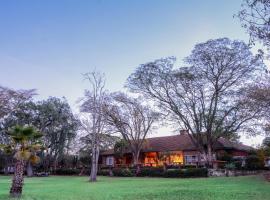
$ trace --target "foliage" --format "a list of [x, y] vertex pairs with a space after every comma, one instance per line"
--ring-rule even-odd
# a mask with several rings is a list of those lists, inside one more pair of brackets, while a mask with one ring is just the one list
[[84, 74], [84, 78], [88, 81], [90, 85], [89, 89], [85, 91], [84, 99], [83, 97], [82, 102], [80, 109], [81, 113], [83, 114], [80, 120], [80, 124], [81, 130], [84, 135], [81, 139], [85, 145], [84, 150], [88, 149], [91, 154], [91, 168], [90, 181], [94, 182], [97, 178], [98, 164], [99, 153], [102, 148], [106, 148], [107, 145], [111, 145], [114, 138], [110, 136], [110, 132], [108, 132], [107, 128], [107, 124], [104, 115], [103, 108], [106, 103], [107, 92], [105, 89], [105, 84], [106, 82], [104, 74], [98, 73], [100, 72], [93, 72]]
[[132, 173], [132, 170], [128, 168], [115, 168], [111, 171], [113, 172], [113, 176], [126, 177], [130, 177], [134, 176], [135, 173]]
[[229, 164], [225, 164], [225, 169], [232, 170], [236, 169], [236, 167], [234, 163], [227, 163]]
[[261, 42], [269, 51], [270, 49], [270, 4], [269, 0], [244, 0], [242, 5], [242, 9], [237, 15], [242, 23], [242, 26], [246, 29], [250, 36], [250, 43], [251, 41], [254, 45], [255, 40]]
[[117, 141], [114, 146], [114, 155], [117, 157], [122, 158], [124, 154], [128, 149], [128, 144], [125, 140], [121, 139], [122, 140]]
[[102, 170], [98, 170], [98, 175], [105, 176], [110, 176], [110, 170], [108, 169], [100, 169]]
[[29, 126], [24, 126], [24, 127], [17, 125], [9, 130], [8, 134], [12, 140], [10, 144], [4, 145], [2, 145], [2, 148], [6, 154], [14, 154], [14, 158], [18, 159], [16, 160], [30, 161], [34, 164], [39, 163], [40, 159], [36, 154], [37, 152], [41, 150], [42, 146], [40, 142], [40, 139], [43, 135], [39, 132], [33, 127]]
[[15, 159], [17, 160], [15, 164], [15, 169], [12, 181], [12, 185], [10, 191], [10, 196], [15, 198], [21, 197], [23, 185], [25, 165], [28, 161], [30, 163], [35, 164], [40, 162], [40, 158], [37, 156], [37, 152], [39, 152], [42, 148], [40, 141], [42, 134], [35, 128], [31, 126], [21, 126], [17, 125], [9, 130], [8, 134], [9, 134], [11, 141], [8, 145], [1, 145], [5, 152], [9, 154], [13, 154]]
[[[189, 134], [193, 142], [199, 149], [210, 163], [212, 158], [212, 147], [220, 137], [230, 138], [246, 125], [255, 123], [257, 117], [259, 117], [260, 107], [255, 107], [247, 96], [247, 88], [250, 83], [254, 83], [264, 71], [266, 69], [259, 57], [253, 55], [248, 46], [243, 42], [226, 38], [221, 38], [214, 40], [209, 40], [203, 43], [197, 44], [190, 55], [185, 60], [186, 67], [175, 68], [175, 58], [160, 59], [155, 61], [140, 65], [133, 74], [129, 75], [127, 87], [132, 91], [143, 94], [145, 97], [155, 101], [157, 105], [168, 119], [177, 124], [182, 129], [189, 130]], [[254, 110], [249, 108], [254, 107]]]
[[[9, 114], [14, 112], [18, 110], [20, 105], [24, 103], [29, 102], [35, 94], [35, 90], [15, 90], [1, 86], [0, 87], [0, 143], [8, 143], [9, 139], [6, 133], [8, 132], [7, 127], [3, 126], [3, 120], [11, 115]], [[10, 127], [12, 126], [7, 126]]]
[[267, 148], [270, 148], [270, 137], [266, 137], [263, 141], [263, 146]]
[[164, 173], [164, 169], [161, 167], [143, 167], [142, 169], [141, 167], [139, 174], [138, 172], [137, 176], [142, 177], [148, 177], [146, 176], [153, 177], [162, 177]]
[[217, 159], [218, 160], [229, 162], [231, 162], [233, 157], [232, 156], [232, 155], [226, 152], [222, 153], [222, 155], [219, 155]]
[[191, 168], [189, 169], [169, 169], [164, 173], [164, 177], [171, 178], [188, 178], [203, 177], [207, 177], [208, 175], [208, 170], [205, 168]]
[[41, 130], [44, 136], [42, 139], [43, 142], [47, 148], [49, 156], [56, 161], [61, 158], [64, 154], [65, 150], [68, 150], [71, 141], [75, 138], [78, 125], [78, 122], [75, 118], [72, 112], [70, 107], [65, 99], [61, 99], [53, 97], [50, 97], [49, 99], [37, 102], [28, 101], [17, 106], [17, 109], [11, 112], [9, 116], [5, 118], [2, 125], [3, 129], [7, 132], [7, 128], [15, 125], [25, 125], [34, 126]]
[[[164, 171], [164, 168], [160, 167], [142, 167], [139, 172], [138, 174], [135, 169], [127, 168], [115, 168], [111, 171], [113, 172], [113, 176], [128, 177], [132, 176], [145, 177], [158, 177], [177, 178], [182, 178], [207, 177], [208, 175], [208, 170], [205, 168], [196, 168], [176, 169], [168, 169]], [[104, 169], [99, 172], [100, 175], [104, 175], [106, 176], [110, 175], [109, 171], [108, 169]]]
[[111, 127], [114, 131], [120, 133], [123, 138], [127, 143], [133, 155], [133, 161], [134, 165], [138, 166], [139, 155], [145, 141], [146, 136], [149, 135], [154, 127], [153, 124], [158, 120], [159, 114], [153, 111], [149, 105], [144, 105], [140, 99], [131, 97], [124, 93], [119, 92], [117, 93], [111, 94], [111, 98], [109, 98], [107, 103], [104, 108], [104, 112], [106, 117], [107, 122]]
[[54, 172], [55, 175], [67, 175], [65, 176], [74, 175], [79, 175], [80, 171], [79, 169], [65, 168], [58, 168], [60, 169], [56, 169]]
[[264, 164], [259, 158], [257, 155], [249, 155], [248, 157], [247, 155], [246, 162], [246, 168], [249, 170], [254, 170], [263, 169], [264, 165]]

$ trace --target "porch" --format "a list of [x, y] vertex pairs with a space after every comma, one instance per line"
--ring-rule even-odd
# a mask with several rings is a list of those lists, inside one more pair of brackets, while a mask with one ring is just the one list
[[[142, 152], [139, 157], [139, 164], [143, 167], [148, 167], [169, 166], [175, 166], [194, 165], [199, 165], [200, 157], [200, 155], [195, 151], [190, 152], [176, 151], [170, 151], [168, 152]], [[131, 153], [128, 153], [123, 155], [123, 157], [114, 157], [114, 155], [112, 155], [102, 156], [101, 163], [100, 161], [100, 166], [101, 168], [106, 167], [115, 167], [113, 168], [122, 167], [132, 167], [133, 165], [133, 157]]]

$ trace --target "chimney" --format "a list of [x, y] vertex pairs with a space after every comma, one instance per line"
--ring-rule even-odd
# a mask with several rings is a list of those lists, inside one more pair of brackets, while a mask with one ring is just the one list
[[188, 134], [188, 130], [184, 129], [183, 129], [181, 130], [180, 131], [180, 135], [187, 135]]

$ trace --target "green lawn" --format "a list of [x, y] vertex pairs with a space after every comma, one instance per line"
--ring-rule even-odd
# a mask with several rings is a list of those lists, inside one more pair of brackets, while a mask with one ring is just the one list
[[[107, 200], [121, 199], [126, 200], [141, 200], [145, 199], [150, 200], [201, 200], [270, 200], [270, 183], [265, 181], [261, 177], [253, 176], [248, 177], [214, 178], [182, 179], [150, 178], [119, 178], [99, 177], [99, 181], [96, 183], [91, 183], [87, 182], [87, 177], [59, 177], [37, 178], [26, 178], [24, 192], [22, 200]], [[7, 200], [11, 177], [0, 176], [0, 200]]]

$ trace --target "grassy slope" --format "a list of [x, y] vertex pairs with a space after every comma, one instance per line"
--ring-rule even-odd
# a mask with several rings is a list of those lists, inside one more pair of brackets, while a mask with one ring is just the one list
[[[144, 178], [118, 178], [100, 177], [98, 183], [88, 183], [86, 177], [60, 177], [38, 178], [25, 178], [25, 187], [23, 200], [106, 200], [104, 199], [112, 200], [116, 199], [131, 200], [139, 199], [156, 200], [173, 200], [177, 199], [186, 200], [242, 200], [270, 200], [270, 183], [266, 182], [260, 177], [250, 176], [251, 177], [215, 178], [187, 179]], [[10, 182], [10, 177], [0, 177], [0, 200], [6, 200]]]

